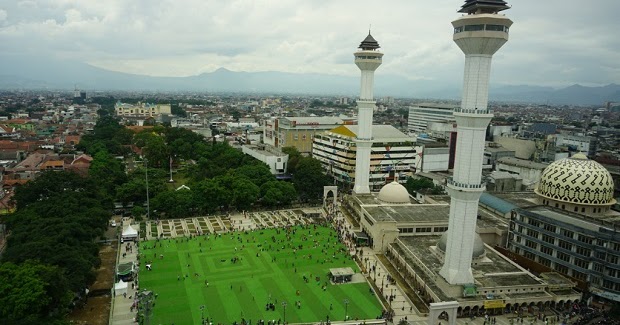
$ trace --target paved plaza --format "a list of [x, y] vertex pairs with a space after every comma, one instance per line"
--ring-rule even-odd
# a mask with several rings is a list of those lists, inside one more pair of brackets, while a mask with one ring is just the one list
[[[312, 209], [298, 209], [240, 213], [227, 216], [209, 216], [181, 219], [154, 221], [145, 222], [146, 239], [185, 237], [265, 228], [276, 228], [313, 223], [312, 219], [306, 211], [321, 212], [322, 208]], [[429, 323], [425, 313], [418, 310], [406, 294], [406, 290], [399, 285], [398, 281], [388, 281], [388, 268], [375, 253], [372, 249], [367, 247], [357, 248], [345, 238], [344, 243], [350, 250], [351, 255], [357, 253], [362, 263], [361, 268], [370, 271], [365, 273], [367, 281], [374, 282], [375, 287], [384, 298], [394, 297], [384, 300], [393, 310], [393, 323], [405, 320], [410, 324], [420, 325]], [[135, 312], [130, 311], [135, 293], [134, 289], [130, 285], [126, 296], [120, 295], [113, 298], [113, 311], [111, 323], [116, 325], [135, 324], [134, 318]], [[352, 235], [354, 231], [358, 231], [345, 216], [339, 206], [327, 207], [327, 215], [332, 221], [343, 233]], [[119, 263], [124, 263], [137, 260], [138, 247], [132, 243], [123, 243], [120, 250]], [[519, 324], [512, 315], [502, 315], [495, 318], [495, 324], [504, 325]], [[486, 324], [483, 316], [475, 319], [465, 318], [457, 319], [456, 323], [460, 325]], [[544, 324], [542, 320], [529, 319], [525, 318], [522, 324]], [[436, 324], [450, 324], [445, 320], [437, 320]], [[128, 226], [128, 221], [124, 221], [123, 227]]]

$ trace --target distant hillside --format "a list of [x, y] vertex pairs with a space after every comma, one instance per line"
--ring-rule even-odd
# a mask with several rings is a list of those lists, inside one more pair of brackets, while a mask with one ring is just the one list
[[601, 105], [607, 101], [620, 101], [620, 85], [614, 84], [601, 87], [589, 87], [578, 85], [573, 85], [569, 87], [559, 89], [555, 89], [548, 87], [524, 86], [508, 86], [495, 88], [490, 90], [490, 99], [494, 100], [545, 103], [556, 104], [579, 105]]
[[[83, 90], [174, 91], [242, 92], [310, 94], [340, 95], [354, 98], [359, 92], [359, 78], [322, 74], [303, 74], [279, 72], [235, 72], [222, 68], [213, 72], [187, 77], [154, 77], [116, 72], [102, 69], [86, 64], [77, 62], [53, 60], [46, 62], [30, 61], [26, 58], [4, 58], [0, 56], [0, 89], [73, 89], [76, 85]], [[490, 100], [575, 105], [601, 105], [606, 101], [620, 101], [620, 85], [612, 84], [602, 87], [588, 87], [576, 85], [561, 89], [533, 86], [499, 86], [490, 88]], [[392, 75], [376, 74], [375, 93], [377, 97], [390, 96], [416, 98], [459, 99], [461, 85], [457, 83], [448, 83], [440, 81], [412, 80]]]

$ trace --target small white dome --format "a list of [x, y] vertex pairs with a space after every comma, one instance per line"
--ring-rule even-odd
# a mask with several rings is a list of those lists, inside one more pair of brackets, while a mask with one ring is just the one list
[[378, 199], [383, 202], [393, 204], [406, 204], [410, 203], [409, 193], [405, 187], [394, 180], [393, 182], [387, 184], [382, 187], [378, 195]]
[[[479, 234], [475, 233], [473, 250], [472, 251], [472, 258], [476, 259], [484, 255], [485, 255], [485, 249], [484, 244]], [[448, 231], [444, 232], [439, 241], [437, 244], [437, 246], [444, 254], [446, 249], [447, 244], [448, 232]]]

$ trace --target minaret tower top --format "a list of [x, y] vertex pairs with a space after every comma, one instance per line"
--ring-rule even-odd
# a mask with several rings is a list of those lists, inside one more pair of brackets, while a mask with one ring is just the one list
[[364, 51], [373, 51], [379, 49], [380, 47], [377, 41], [374, 39], [369, 30], [369, 33], [367, 37], [362, 41], [358, 47]]
[[466, 0], [466, 2], [458, 12], [470, 14], [481, 14], [485, 13], [492, 14], [496, 14], [499, 12], [510, 8], [505, 1], [501, 0]]

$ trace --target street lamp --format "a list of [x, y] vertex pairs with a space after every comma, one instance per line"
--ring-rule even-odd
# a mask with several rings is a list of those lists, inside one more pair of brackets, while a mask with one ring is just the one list
[[146, 190], [147, 209], [147, 220], [150, 220], [150, 209], [149, 192], [148, 173], [148, 162], [145, 156], [144, 160], [145, 164], [145, 172]]
[[348, 318], [347, 314], [348, 312], [348, 307], [349, 301], [348, 299], [344, 299], [344, 301], [343, 301], [345, 305], [345, 322]]
[[172, 164], [173, 162], [172, 155], [170, 155], [169, 162], [169, 168], [170, 176], [169, 183], [174, 183], [173, 177], [172, 174]]
[[283, 311], [283, 319], [285, 325], [286, 323], [286, 308], [287, 304], [286, 301], [283, 301], [282, 304], [284, 313]]

